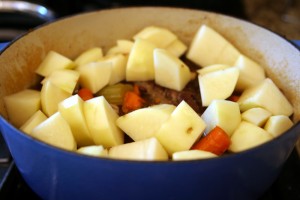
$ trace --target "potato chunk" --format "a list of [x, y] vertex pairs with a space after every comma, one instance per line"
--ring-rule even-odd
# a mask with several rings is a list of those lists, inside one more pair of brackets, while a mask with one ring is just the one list
[[205, 123], [197, 113], [183, 100], [175, 109], [171, 114], [171, 115], [166, 122], [162, 124], [162, 125], [155, 135], [155, 136], [168, 152], [170, 156], [175, 152], [182, 151], [190, 149], [197, 139], [201, 137], [206, 126]]
[[179, 58], [180, 57], [186, 52], [187, 48], [187, 47], [183, 42], [178, 39], [174, 41], [169, 45], [165, 48], [165, 49], [175, 56]]
[[73, 69], [76, 65], [73, 61], [57, 52], [53, 51], [49, 51], [45, 58], [42, 61], [39, 66], [36, 70], [36, 73], [44, 77], [49, 75], [54, 71], [58, 70], [59, 69]]
[[59, 112], [57, 112], [41, 123], [36, 127], [32, 130], [31, 135], [33, 137], [48, 144], [67, 150], [74, 151], [77, 149], [77, 145], [74, 138], [70, 127], [63, 117], [61, 115]]
[[246, 150], [257, 146], [267, 142], [274, 138], [273, 137], [273, 136], [262, 128], [248, 122], [242, 121], [231, 137], [231, 144], [229, 148], [229, 151], [234, 152], [238, 152]]
[[242, 91], [250, 87], [254, 86], [262, 81], [266, 78], [264, 69], [257, 63], [249, 58], [243, 55], [240, 55], [234, 65], [235, 66], [239, 69], [240, 73], [236, 88], [237, 90]]
[[76, 86], [79, 79], [80, 74], [77, 71], [68, 69], [63, 69], [61, 70], [57, 70], [53, 72], [48, 76], [43, 79], [41, 83], [43, 84], [48, 81], [51, 81], [54, 85], [71, 94], [72, 94]]
[[172, 154], [172, 160], [176, 161], [183, 160], [191, 160], [204, 159], [217, 157], [217, 155], [213, 153], [207, 151], [197, 150], [189, 150], [185, 151], [182, 151], [176, 152]]
[[126, 70], [127, 58], [122, 54], [114, 54], [116, 55], [112, 55], [104, 57], [101, 61], [104, 62], [111, 63], [111, 67], [112, 69], [111, 74], [108, 85], [113, 85], [121, 81], [125, 80], [126, 74]]
[[20, 130], [21, 130], [26, 133], [29, 134], [31, 134], [32, 130], [38, 125], [42, 122], [46, 120], [47, 118], [47, 116], [40, 110], [39, 110], [29, 118], [20, 128]]
[[58, 111], [58, 104], [65, 99], [66, 99], [71, 96], [71, 93], [69, 93], [53, 84], [50, 79], [44, 83], [43, 84], [41, 91], [41, 106], [42, 110], [48, 117]]
[[206, 127], [205, 132], [208, 133], [216, 126], [218, 126], [222, 128], [230, 137], [241, 122], [241, 116], [239, 106], [237, 103], [231, 101], [225, 100], [214, 100], [208, 107], [204, 112], [201, 117], [205, 122], [207, 126]]
[[81, 147], [76, 151], [79, 153], [92, 156], [99, 157], [107, 157], [108, 155], [108, 150], [103, 147], [102, 145], [92, 145], [90, 146]]
[[175, 106], [174, 105], [164, 104], [160, 104], [162, 105], [157, 105], [149, 107], [136, 110], [129, 113], [118, 118], [116, 122], [117, 125], [128, 135], [135, 141], [146, 139], [153, 137], [156, 132], [167, 119], [168, 119], [175, 108]]
[[216, 64], [224, 64], [228, 65], [233, 66], [238, 57], [239, 57], [240, 53], [234, 46], [221, 35], [213, 29], [206, 25], [202, 25], [199, 29], [194, 38], [187, 53], [187, 58], [202, 67], [205, 67], [209, 65]]
[[164, 49], [155, 49], [154, 52], [155, 83], [161, 86], [179, 91], [181, 91], [187, 84], [191, 79], [191, 73], [189, 67], [178, 58], [166, 50]]
[[244, 91], [238, 101], [241, 111], [245, 111], [252, 108], [257, 107], [261, 107], [269, 111], [274, 115], [283, 115], [290, 116], [293, 112], [293, 107], [284, 95], [271, 79], [267, 78], [259, 84]]
[[202, 106], [208, 106], [213, 100], [220, 99], [227, 99], [233, 92], [235, 88], [239, 75], [239, 71], [238, 69], [234, 67], [230, 67], [222, 70], [219, 70], [202, 75], [198, 75], [199, 85], [200, 89], [200, 93], [202, 101]]
[[4, 100], [9, 119], [10, 122], [17, 127], [19, 127], [25, 123], [35, 112], [39, 110], [41, 106], [41, 102], [40, 93], [39, 91], [28, 89], [26, 89], [19, 92], [12, 94], [8, 96], [4, 97]]
[[150, 26], [146, 27], [135, 35], [133, 38], [136, 40], [141, 39], [147, 40], [147, 41], [152, 43], [156, 46], [160, 48], [165, 48], [168, 46], [177, 39], [177, 36], [169, 30], [165, 28], [154, 26]]
[[274, 116], [271, 116], [266, 123], [264, 127], [264, 129], [275, 137], [276, 137], [282, 134], [286, 131], [293, 126], [293, 122], [290, 119], [290, 118], [284, 115], [278, 115]]
[[76, 94], [66, 99], [59, 103], [58, 108], [58, 109], [62, 116], [67, 122], [69, 125], [71, 129], [75, 139], [79, 147], [84, 146], [91, 145], [95, 144], [92, 138], [86, 122], [84, 114], [83, 107], [84, 102], [78, 94]]
[[129, 54], [133, 45], [133, 42], [129, 40], [117, 40], [117, 42], [116, 46], [111, 47], [108, 51], [107, 50], [106, 56], [109, 55], [116, 55], [121, 54], [125, 56]]
[[158, 141], [155, 137], [153, 137], [148, 139], [142, 140], [135, 142], [128, 143], [116, 146], [109, 149], [109, 157], [119, 159], [134, 160], [157, 161], [161, 161], [168, 160], [168, 155], [164, 148], [163, 147]]
[[103, 53], [101, 48], [97, 47], [93, 47], [85, 51], [78, 56], [74, 61], [77, 66], [83, 65], [92, 62], [94, 62], [102, 58], [103, 57]]
[[272, 114], [272, 113], [265, 109], [258, 107], [256, 108], [252, 108], [242, 113], [242, 119], [258, 126], [261, 127], [265, 124], [268, 119]]
[[134, 44], [130, 52], [126, 68], [126, 80], [129, 81], [142, 81], [153, 80], [154, 78], [154, 69], [153, 52], [156, 47], [153, 43], [147, 41], [142, 39], [137, 39], [134, 43]]
[[102, 145], [106, 148], [119, 145], [124, 143], [124, 133], [117, 127], [116, 122], [119, 116], [103, 96], [99, 96], [84, 102], [84, 115], [89, 129], [92, 137], [96, 145]]
[[100, 90], [104, 87], [109, 83], [112, 72], [112, 63], [108, 62], [99, 61], [95, 62], [91, 62], [81, 66], [76, 69], [79, 71], [80, 75], [79, 81], [82, 86], [87, 88], [91, 90], [93, 94], [94, 93], [98, 92]]

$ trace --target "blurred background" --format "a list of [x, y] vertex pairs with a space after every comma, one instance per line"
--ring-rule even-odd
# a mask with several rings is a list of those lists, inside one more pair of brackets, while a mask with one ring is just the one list
[[58, 18], [78, 13], [107, 8], [134, 6], [166, 6], [192, 8], [216, 12], [244, 19], [265, 27], [289, 39], [300, 40], [300, 0], [213, 0], [175, 0], [115, 0], [71, 0], [73, 1], [65, 0], [56, 1], [50, 0], [36, 0], [24, 1], [0, 0], [0, 42], [9, 41], [15, 37], [45, 22], [54, 20]]
[[257, 24], [265, 27], [289, 39], [300, 40], [300, 0], [243, 0], [245, 10], [245, 14], [248, 20]]

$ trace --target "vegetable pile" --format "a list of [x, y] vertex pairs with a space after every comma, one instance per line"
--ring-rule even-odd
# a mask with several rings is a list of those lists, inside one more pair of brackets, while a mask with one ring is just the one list
[[5, 106], [11, 123], [25, 133], [41, 141], [63, 149], [93, 156], [132, 160], [185, 160], [217, 157], [227, 153], [235, 153], [255, 147], [281, 135], [293, 125], [290, 118], [293, 113], [293, 107], [272, 80], [266, 76], [264, 69], [252, 59], [243, 54], [220, 34], [207, 25], [201, 25], [189, 47], [185, 44], [171, 31], [162, 27], [152, 26], [146, 27], [133, 36], [132, 40], [122, 39], [116, 41], [116, 45], [104, 53], [101, 47], [89, 48], [72, 60], [56, 51], [49, 51], [36, 70], [36, 74], [42, 78], [40, 90], [30, 88], [5, 97]]

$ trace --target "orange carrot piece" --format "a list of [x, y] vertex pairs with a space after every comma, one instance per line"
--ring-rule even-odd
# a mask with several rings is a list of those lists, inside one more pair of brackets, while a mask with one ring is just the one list
[[211, 152], [217, 155], [222, 155], [229, 147], [231, 142], [230, 138], [226, 132], [221, 128], [218, 126], [217, 126], [209, 132], [206, 136], [202, 138], [194, 145], [193, 145], [192, 149], [195, 149], [207, 151]]
[[94, 97], [94, 96], [90, 89], [86, 88], [81, 88], [80, 90], [79, 88], [78, 94], [84, 101], [88, 100]]
[[235, 102], [237, 102], [240, 97], [241, 96], [235, 95], [233, 95], [229, 97], [228, 100]]
[[139, 87], [137, 84], [134, 84], [133, 87], [133, 92], [137, 94], [139, 96], [140, 96], [140, 92]]
[[122, 107], [122, 111], [125, 113], [132, 112], [130, 111], [136, 110], [143, 107], [145, 100], [142, 98], [137, 94], [133, 91], [127, 91], [124, 96], [123, 104]]

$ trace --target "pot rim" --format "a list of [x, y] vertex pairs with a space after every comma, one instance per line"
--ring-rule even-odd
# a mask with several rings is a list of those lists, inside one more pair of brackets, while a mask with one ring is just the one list
[[[175, 161], [171, 160], [165, 161], [151, 161], [133, 160], [117, 159], [106, 157], [98, 157], [82, 154], [75, 152], [56, 147], [46, 143], [38, 140], [27, 134], [23, 132], [14, 126], [1, 116], [0, 117], [0, 125], [1, 135], [4, 128], [1, 126], [6, 126], [10, 129], [20, 137], [30, 142], [48, 149], [54, 152], [59, 154], [63, 153], [67, 156], [79, 157], [87, 159], [94, 159], [99, 160], [99, 162], [105, 161], [127, 163], [131, 164], [142, 163], [149, 164], [147, 163], [158, 164], [165, 164], [169, 165], [171, 163], [188, 163], [213, 162], [217, 161], [221, 159], [226, 160], [234, 159], [242, 156], [251, 154], [256, 151], [262, 151], [262, 149], [272, 146], [280, 144], [282, 140], [283, 140], [295, 137], [298, 139], [300, 138], [300, 120], [296, 123], [288, 130], [283, 134], [277, 137], [272, 139], [272, 140], [257, 146], [240, 152], [234, 153], [225, 154], [218, 157], [201, 159], [189, 160], [183, 160]], [[296, 142], [298, 140], [295, 140], [295, 144]], [[4, 138], [6, 140], [5, 135]]]

